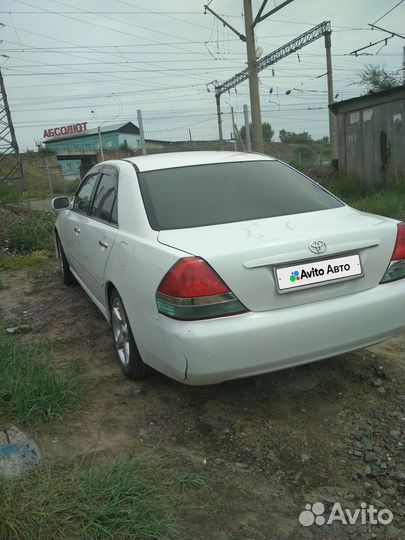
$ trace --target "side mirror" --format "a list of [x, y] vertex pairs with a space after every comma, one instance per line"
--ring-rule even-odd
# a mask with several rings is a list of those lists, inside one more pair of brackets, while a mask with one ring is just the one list
[[70, 205], [70, 201], [69, 197], [65, 196], [61, 196], [52, 199], [52, 203], [51, 203], [53, 210], [57, 211], [68, 208]]

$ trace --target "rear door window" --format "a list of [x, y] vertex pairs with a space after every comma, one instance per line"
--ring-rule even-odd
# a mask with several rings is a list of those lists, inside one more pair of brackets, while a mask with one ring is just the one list
[[117, 214], [116, 210], [117, 206], [116, 202], [117, 196], [118, 175], [116, 171], [110, 169], [102, 172], [101, 176], [94, 199], [91, 215], [96, 218], [107, 222], [117, 223]]

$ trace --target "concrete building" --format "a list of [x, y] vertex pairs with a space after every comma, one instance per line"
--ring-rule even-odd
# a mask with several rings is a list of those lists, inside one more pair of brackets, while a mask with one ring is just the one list
[[[68, 179], [79, 178], [80, 174], [83, 169], [89, 169], [97, 160], [97, 154], [100, 150], [100, 137], [103, 150], [117, 150], [124, 145], [134, 149], [141, 148], [141, 142], [139, 128], [131, 122], [125, 123], [100, 126], [100, 136], [97, 128], [74, 133], [69, 128], [69, 133], [48, 138], [44, 142], [45, 148], [56, 152], [62, 171], [64, 177]], [[58, 128], [48, 131], [55, 132], [67, 132], [68, 128]]]
[[353, 174], [359, 178], [364, 189], [371, 191], [392, 183], [405, 180], [405, 86], [400, 86], [392, 89], [377, 92], [335, 103], [329, 106], [331, 111], [337, 116], [338, 132], [338, 163], [339, 169], [342, 173]]

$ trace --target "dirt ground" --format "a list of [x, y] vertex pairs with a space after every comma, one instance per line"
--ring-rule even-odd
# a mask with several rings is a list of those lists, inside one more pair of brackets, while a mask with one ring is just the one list
[[[115, 358], [108, 325], [81, 288], [63, 286], [55, 262], [39, 270], [3, 272], [1, 277], [9, 287], [0, 292], [2, 323], [28, 323], [33, 329], [22, 338], [53, 340], [59, 358], [79, 358], [90, 386], [84, 410], [64, 420], [52, 433], [42, 430], [35, 434], [44, 457], [115, 456], [127, 450], [151, 459], [165, 458], [175, 470], [201, 474], [210, 487], [197, 490], [189, 507], [183, 508], [179, 538], [207, 539], [250, 538], [286, 539], [317, 538], [405, 538], [404, 507], [405, 468], [402, 457], [404, 438], [403, 390], [405, 381], [403, 335], [377, 346], [312, 364], [267, 375], [205, 387], [187, 387], [156, 373], [141, 382], [126, 380], [120, 374]], [[297, 519], [307, 503], [321, 502], [326, 506], [325, 517], [335, 502], [354, 511], [362, 502], [393, 511], [394, 519], [390, 525], [346, 524], [339, 522], [303, 527]]]

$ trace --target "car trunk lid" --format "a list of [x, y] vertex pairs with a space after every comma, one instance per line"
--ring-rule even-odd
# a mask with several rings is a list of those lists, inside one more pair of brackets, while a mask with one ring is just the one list
[[[376, 286], [380, 281], [389, 263], [396, 237], [396, 221], [360, 212], [346, 206], [335, 209], [204, 227], [160, 231], [158, 237], [159, 242], [204, 259], [209, 263], [244, 305], [251, 311], [263, 311], [284, 308], [327, 299], [357, 292]], [[315, 283], [308, 281], [309, 285], [280, 290], [277, 269], [286, 268], [287, 272], [310, 270], [322, 261], [332, 260], [334, 266], [337, 260], [347, 256], [357, 257], [362, 269], [354, 276], [349, 276], [329, 282]], [[326, 244], [326, 252], [318, 254], [311, 252], [308, 246], [315, 241], [321, 241]]]

